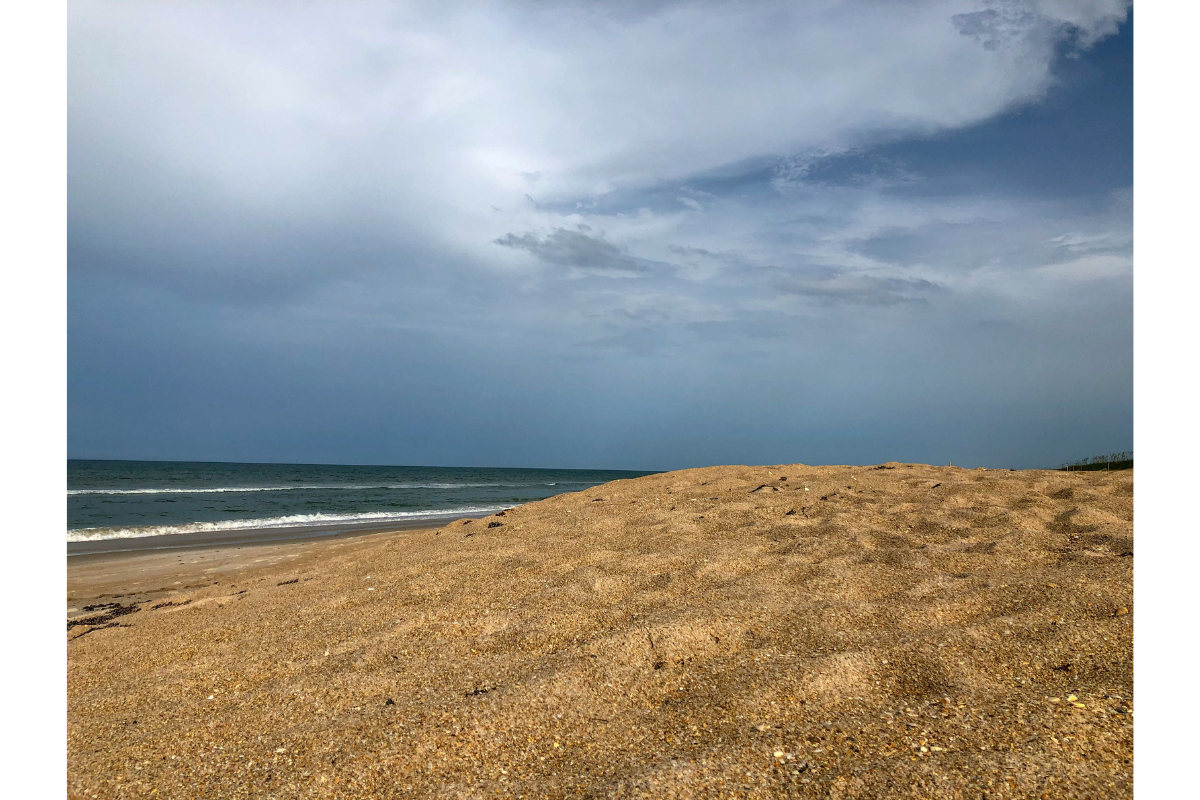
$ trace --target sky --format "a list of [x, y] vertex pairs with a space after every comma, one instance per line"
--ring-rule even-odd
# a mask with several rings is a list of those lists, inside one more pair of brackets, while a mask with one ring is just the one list
[[283, 3], [71, 2], [68, 10], [68, 455], [80, 458], [664, 469], [731, 463], [867, 464], [900, 461], [1027, 469], [1132, 448], [1132, 15], [1125, 0], [927, 0], [786, 3], [702, 2]]

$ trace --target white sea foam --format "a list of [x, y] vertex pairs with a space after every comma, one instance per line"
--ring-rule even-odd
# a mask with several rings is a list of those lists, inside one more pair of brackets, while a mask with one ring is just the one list
[[97, 527], [68, 530], [67, 542], [78, 542], [195, 533], [287, 527], [301, 527], [345, 523], [364, 523], [398, 521], [424, 518], [428, 519], [443, 518], [447, 520], [470, 514], [482, 514], [512, 508], [511, 504], [488, 506], [470, 506], [448, 509], [400, 512], [375, 512], [336, 514], [302, 514], [255, 519], [226, 520], [210, 522], [198, 522], [175, 525], [125, 527]]
[[68, 489], [67, 495], [138, 495], [161, 494], [226, 493], [238, 493], [313, 490], [393, 490], [416, 489], [441, 489], [445, 490], [475, 488], [516, 488], [547, 485], [552, 486], [557, 484], [527, 483], [404, 483], [400, 484], [369, 484], [353, 485], [347, 484], [272, 486], [178, 488], [174, 487], [156, 487], [125, 489], [103, 488]]

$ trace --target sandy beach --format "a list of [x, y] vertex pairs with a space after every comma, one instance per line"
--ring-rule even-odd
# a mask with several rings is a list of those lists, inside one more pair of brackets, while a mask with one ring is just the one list
[[717, 466], [623, 480], [442, 527], [320, 539], [74, 556], [68, 559], [68, 796], [72, 797], [345, 797], [562, 797], [1103, 798], [1132, 796], [1133, 472], [1001, 471], [893, 464], [865, 467]]

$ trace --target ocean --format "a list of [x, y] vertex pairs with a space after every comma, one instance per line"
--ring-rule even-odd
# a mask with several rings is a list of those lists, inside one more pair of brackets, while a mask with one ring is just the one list
[[435, 525], [460, 517], [484, 515], [565, 492], [574, 492], [614, 480], [638, 477], [652, 473], [630, 471], [226, 463], [68, 460], [68, 543], [190, 534], [243, 531], [251, 539], [254, 533], [282, 529], [330, 532], [369, 527]]

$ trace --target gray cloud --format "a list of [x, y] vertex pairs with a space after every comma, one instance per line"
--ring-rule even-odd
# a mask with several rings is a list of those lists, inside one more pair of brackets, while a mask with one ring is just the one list
[[739, 342], [744, 339], [757, 340], [775, 340], [788, 336], [787, 320], [748, 317], [734, 320], [694, 322], [687, 327], [701, 339], [718, 342]]
[[943, 287], [924, 279], [912, 279], [844, 274], [826, 277], [807, 277], [777, 278], [772, 285], [782, 293], [805, 297], [819, 302], [838, 305], [888, 306], [909, 303], [926, 303], [928, 295], [941, 291]]
[[1089, 47], [1097, 41], [1116, 32], [1118, 20], [1123, 20], [1131, 4], [1130, 0], [1089, 0], [1077, 3], [1063, 3], [1041, 0], [985, 0], [985, 9], [952, 15], [951, 20], [957, 30], [991, 50], [1027, 43], [1031, 40], [1043, 43], [1070, 38], [1078, 47]]
[[743, 257], [735, 253], [715, 252], [702, 248], [672, 244], [667, 248], [674, 254], [684, 257], [696, 257], [713, 261], [732, 266], [745, 266], [746, 262]]
[[990, 219], [969, 222], [935, 222], [924, 226], [890, 227], [878, 231], [869, 236], [849, 241], [846, 248], [851, 252], [863, 255], [882, 263], [905, 267], [934, 264], [952, 264], [960, 269], [971, 269], [995, 260], [998, 255], [1012, 252], [1018, 245], [1006, 236], [1009, 227]]
[[[511, 233], [494, 240], [494, 244], [526, 251], [551, 264], [603, 273], [610, 272], [640, 274], [648, 273], [657, 265], [653, 262], [627, 255], [611, 243], [599, 237], [590, 236], [585, 233], [558, 228], [542, 240], [530, 232], [520, 236]], [[583, 225], [582, 230], [590, 230], [589, 226]]]
[[1128, 216], [1123, 213], [1074, 213], [1061, 207], [1039, 207], [1035, 204], [1027, 209], [1010, 208], [989, 218], [975, 218], [962, 221], [932, 220], [918, 224], [884, 227], [865, 237], [850, 239], [845, 245], [847, 252], [868, 257], [881, 265], [907, 268], [918, 266], [956, 273], [982, 269], [1023, 269], [1059, 264], [1089, 256], [1109, 256], [1129, 260], [1132, 255], [1132, 232]]
[[1000, 7], [954, 15], [951, 19], [955, 26], [962, 34], [978, 41], [985, 49], [993, 50], [1022, 40], [1033, 31], [1048, 39], [1053, 37], [1057, 27], [1048, 19], [1028, 8], [1016, 3], [1007, 3]]

